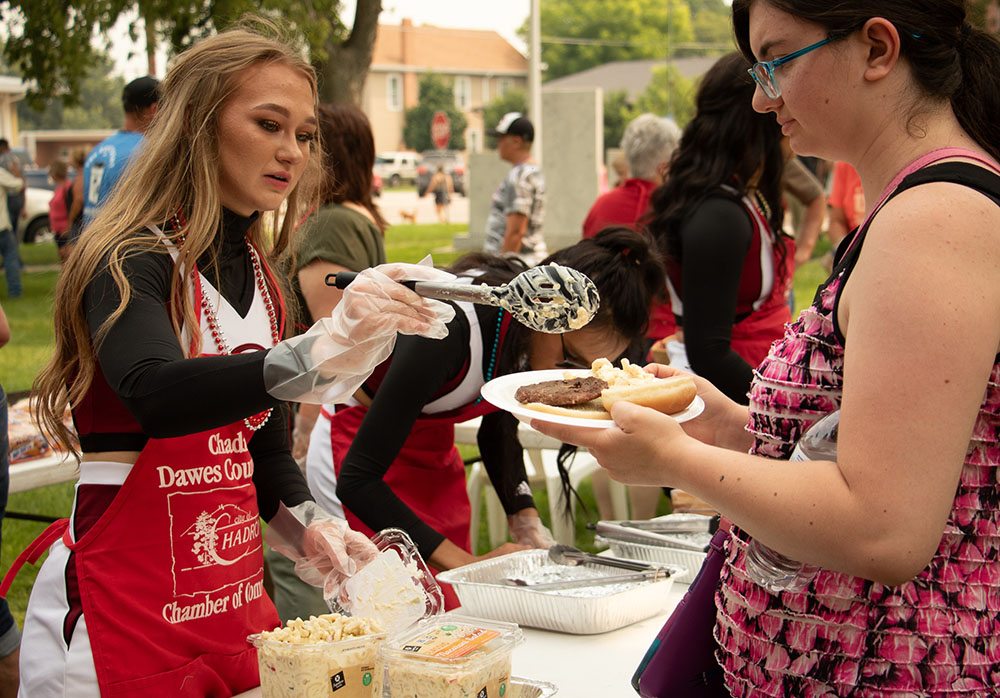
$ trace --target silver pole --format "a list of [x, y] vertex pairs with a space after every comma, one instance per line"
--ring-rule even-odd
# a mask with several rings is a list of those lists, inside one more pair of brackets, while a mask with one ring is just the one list
[[534, 142], [532, 151], [534, 159], [541, 165], [543, 156], [543, 127], [541, 85], [540, 13], [540, 0], [531, 0], [530, 20], [529, 75], [529, 116], [535, 129]]

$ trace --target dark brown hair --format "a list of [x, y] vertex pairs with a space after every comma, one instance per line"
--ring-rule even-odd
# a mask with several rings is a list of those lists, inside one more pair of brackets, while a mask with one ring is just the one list
[[[671, 158], [669, 176], [664, 184], [655, 190], [650, 201], [650, 209], [643, 221], [664, 252], [680, 264], [683, 255], [680, 240], [681, 227], [708, 196], [721, 195], [723, 185], [734, 187], [742, 196], [753, 183], [767, 202], [771, 212], [768, 222], [775, 234], [781, 229], [783, 209], [781, 197], [781, 177], [784, 165], [780, 128], [772, 115], [756, 113], [752, 105], [755, 84], [748, 73], [751, 64], [738, 52], [731, 52], [718, 59], [704, 76], [696, 96], [696, 114], [684, 129], [679, 145]], [[785, 249], [781, 235], [775, 240], [784, 255]]]
[[323, 146], [323, 180], [320, 186], [320, 204], [352, 202], [361, 205], [371, 213], [382, 233], [389, 225], [374, 203], [372, 194], [375, 147], [370, 123], [366, 115], [357, 107], [350, 104], [339, 103], [320, 106], [318, 115]]
[[1000, 72], [1000, 42], [994, 37], [967, 24], [965, 0], [787, 0], [732, 0], [733, 23], [739, 50], [750, 60], [755, 60], [749, 45], [749, 11], [754, 2], [760, 1], [801, 19], [825, 27], [829, 34], [849, 33], [860, 29], [869, 18], [882, 17], [892, 22], [899, 32], [901, 42], [900, 55], [910, 64], [915, 82], [928, 97], [949, 100], [960, 125], [994, 158], [1000, 159], [1000, 128], [997, 117], [1000, 112], [1000, 86], [996, 77]]

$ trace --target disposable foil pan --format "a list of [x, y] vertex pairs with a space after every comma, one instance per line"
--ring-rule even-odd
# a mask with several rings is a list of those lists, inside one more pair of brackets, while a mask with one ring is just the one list
[[574, 570], [586, 569], [586, 574], [596, 577], [621, 575], [621, 570], [597, 565], [570, 567], [556, 565], [550, 561], [546, 550], [528, 550], [482, 561], [440, 573], [437, 581], [452, 585], [462, 605], [462, 613], [516, 623], [520, 625], [575, 634], [596, 634], [618, 629], [665, 611], [669, 604], [669, 594], [674, 578], [684, 571], [677, 566], [663, 565], [671, 574], [664, 579], [554, 591], [533, 590], [530, 586], [511, 586], [503, 581], [507, 578], [531, 578], [543, 573], [553, 573], [555, 568], [566, 571], [566, 579], [573, 579]]
[[554, 684], [513, 676], [511, 679], [510, 686], [512, 690], [508, 695], [512, 698], [550, 698], [558, 692], [557, 688]]
[[613, 556], [623, 558], [655, 563], [660, 563], [676, 566], [684, 570], [676, 576], [675, 582], [688, 584], [692, 582], [700, 569], [707, 555], [705, 552], [698, 552], [658, 545], [652, 545], [606, 538], [606, 542], [609, 546]]

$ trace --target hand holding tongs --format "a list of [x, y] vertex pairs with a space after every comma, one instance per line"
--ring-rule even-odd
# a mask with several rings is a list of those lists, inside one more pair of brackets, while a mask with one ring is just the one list
[[[554, 264], [548, 264], [527, 269], [516, 276], [509, 282], [498, 287], [484, 285], [422, 281], [406, 281], [400, 282], [422, 297], [446, 300], [464, 301], [500, 307], [508, 311], [520, 322], [531, 329], [549, 333], [560, 333], [583, 327], [596, 315], [599, 307], [599, 294], [595, 285], [587, 276], [574, 269]], [[352, 271], [326, 275], [326, 284], [341, 289], [346, 288], [357, 274]]]

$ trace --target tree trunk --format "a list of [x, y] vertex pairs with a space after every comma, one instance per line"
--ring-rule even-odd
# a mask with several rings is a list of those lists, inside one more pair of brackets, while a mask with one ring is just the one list
[[157, 72], [156, 59], [157, 39], [155, 29], [155, 23], [148, 19], [144, 19], [148, 73], [149, 76], [156, 77]]
[[329, 57], [325, 63], [315, 66], [320, 76], [320, 103], [339, 103], [348, 102], [360, 107], [362, 94], [371, 63], [378, 26], [378, 18], [382, 8], [381, 0], [357, 0], [354, 23], [349, 38], [341, 43], [331, 39], [325, 47]]

